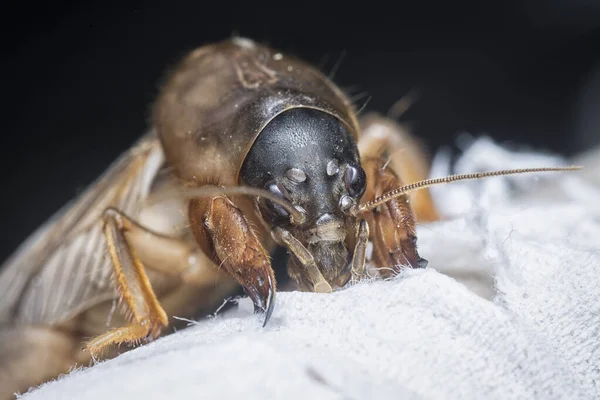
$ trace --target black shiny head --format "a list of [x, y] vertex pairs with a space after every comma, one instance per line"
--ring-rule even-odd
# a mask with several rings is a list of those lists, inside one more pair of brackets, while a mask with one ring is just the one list
[[[306, 108], [295, 108], [284, 112], [272, 120], [261, 132], [246, 158], [241, 171], [241, 179], [248, 185], [259, 188], [264, 188], [279, 196], [288, 200], [306, 214], [305, 230], [322, 225], [331, 226], [342, 223], [345, 217], [344, 209], [357, 202], [364, 193], [366, 185], [366, 175], [360, 164], [357, 147], [345, 124], [335, 117], [322, 111]], [[289, 226], [289, 215], [282, 207], [262, 198], [259, 202], [259, 209], [266, 220], [276, 226]], [[341, 235], [339, 228], [314, 231], [312, 236], [308, 237], [309, 242], [323, 240], [342, 241], [337, 235]]]

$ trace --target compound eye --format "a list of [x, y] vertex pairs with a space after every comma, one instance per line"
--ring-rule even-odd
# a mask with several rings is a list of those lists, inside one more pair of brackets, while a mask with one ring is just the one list
[[366, 173], [361, 167], [357, 167], [350, 165], [346, 169], [344, 179], [345, 186], [350, 196], [356, 198], [360, 198], [364, 193], [366, 189]]
[[[267, 211], [273, 219], [289, 219], [290, 216], [288, 212], [282, 207], [280, 205], [266, 199], [264, 201]], [[289, 200], [289, 196], [286, 196], [287, 193], [284, 188], [280, 186], [275, 182], [270, 182], [265, 185], [267, 190], [268, 190], [275, 195], [283, 199]]]

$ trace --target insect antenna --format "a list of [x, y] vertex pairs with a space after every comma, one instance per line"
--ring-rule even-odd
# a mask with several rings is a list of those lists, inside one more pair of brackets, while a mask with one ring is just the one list
[[[293, 223], [302, 224], [306, 219], [304, 214], [296, 209], [290, 202], [275, 195], [268, 191], [261, 189], [245, 186], [210, 186], [205, 186], [194, 188], [177, 188], [176, 194], [179, 195], [190, 198], [199, 197], [208, 197], [222, 195], [242, 195], [260, 197], [267, 199], [281, 206], [291, 215]], [[167, 197], [175, 193], [167, 193], [156, 197], [155, 201], [159, 200], [164, 197]]]
[[583, 166], [567, 166], [565, 167], [553, 167], [531, 168], [492, 171], [466, 174], [451, 175], [439, 178], [434, 178], [420, 181], [406, 185], [400, 187], [387, 192], [371, 201], [356, 206], [349, 211], [356, 216], [362, 212], [371, 211], [380, 205], [410, 192], [424, 189], [431, 186], [465, 180], [473, 180], [491, 177], [526, 173], [547, 172], [556, 172], [581, 170]]

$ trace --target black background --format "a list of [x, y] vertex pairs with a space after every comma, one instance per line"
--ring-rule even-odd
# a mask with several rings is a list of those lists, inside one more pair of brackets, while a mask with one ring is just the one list
[[459, 133], [488, 134], [502, 142], [510, 141], [571, 155], [586, 144], [578, 135], [578, 103], [592, 69], [600, 59], [600, 1], [580, 1], [466, 2], [462, 1], [319, 3], [283, 1], [275, 5], [250, 0], [244, 3], [199, 1], [190, 2], [160, 1], [111, 2], [95, 0], [83, 2], [25, 2], [0, 10], [2, 34], [2, 129], [0, 148], [3, 162], [0, 260], [4, 260], [27, 235], [95, 178], [147, 128], [148, 109], [165, 69], [188, 51], [201, 44], [238, 34], [262, 41], [321, 65], [327, 73], [345, 53], [334, 80], [343, 87], [366, 93], [359, 103], [371, 97], [366, 109], [384, 112], [397, 100], [412, 89], [420, 90], [421, 98], [403, 118], [433, 151], [439, 146], [452, 144]]

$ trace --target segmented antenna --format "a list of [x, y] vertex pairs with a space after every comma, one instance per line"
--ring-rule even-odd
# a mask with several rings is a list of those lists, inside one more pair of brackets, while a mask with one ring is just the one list
[[356, 206], [351, 212], [356, 215], [359, 213], [373, 210], [380, 205], [400, 196], [417, 190], [421, 190], [431, 186], [465, 180], [471, 180], [497, 176], [510, 175], [525, 173], [548, 172], [556, 172], [582, 170], [583, 166], [567, 166], [565, 167], [553, 167], [531, 168], [504, 170], [464, 174], [451, 175], [444, 177], [424, 180], [409, 184], [392, 190], [378, 197], [373, 200]]

